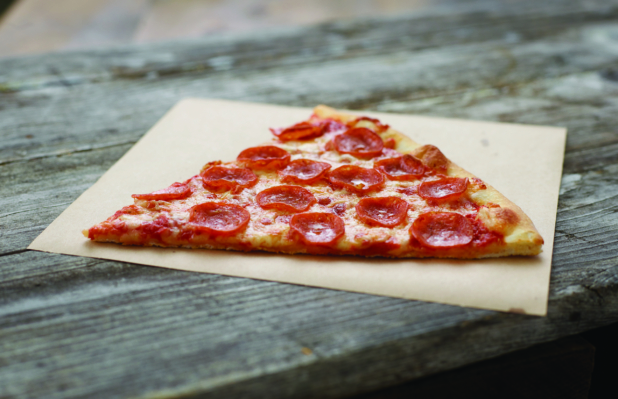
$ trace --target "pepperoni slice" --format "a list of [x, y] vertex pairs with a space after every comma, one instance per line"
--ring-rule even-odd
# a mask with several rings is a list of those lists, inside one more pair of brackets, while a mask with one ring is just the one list
[[345, 226], [343, 220], [338, 216], [331, 213], [301, 213], [293, 216], [290, 221], [290, 226], [293, 231], [296, 232], [302, 241], [307, 244], [320, 245], [333, 245], [345, 232]]
[[348, 125], [350, 125], [354, 126], [360, 122], [364, 121], [368, 121], [374, 124], [376, 128], [379, 132], [383, 132], [387, 130], [390, 126], [386, 124], [384, 124], [380, 121], [377, 119], [364, 116], [362, 116], [348, 123]]
[[423, 175], [425, 171], [425, 167], [419, 159], [407, 154], [401, 157], [380, 160], [374, 163], [374, 168], [379, 171], [385, 174], [388, 179], [393, 180], [413, 180]]
[[337, 121], [329, 119], [328, 119], [323, 122], [324, 126], [324, 133], [327, 133], [336, 132], [348, 129], [349, 128], [345, 125]]
[[285, 150], [275, 146], [262, 146], [258, 147], [252, 147], [244, 150], [238, 155], [237, 160], [246, 164], [250, 167], [257, 169], [280, 169], [286, 166], [290, 161], [290, 154]]
[[418, 190], [418, 194], [423, 198], [431, 200], [449, 201], [460, 198], [466, 190], [468, 185], [468, 178], [449, 177], [445, 177], [438, 180], [425, 182], [421, 183]]
[[382, 138], [370, 129], [361, 127], [350, 129], [344, 133], [337, 136], [333, 139], [335, 148], [338, 152], [352, 155], [356, 157], [366, 158], [380, 155], [383, 149], [384, 145]]
[[243, 229], [248, 223], [250, 219], [250, 213], [239, 205], [211, 202], [206, 202], [195, 206], [190, 209], [189, 221], [197, 226], [198, 229], [214, 235], [231, 235], [236, 233]]
[[282, 141], [301, 140], [306, 140], [318, 137], [325, 133], [325, 124], [323, 123], [314, 124], [305, 121], [286, 128], [270, 129], [272, 133]]
[[384, 176], [380, 173], [372, 169], [363, 168], [355, 165], [344, 165], [330, 172], [329, 176], [329, 180], [333, 185], [341, 187], [353, 192], [360, 193], [365, 193], [380, 188], [384, 182]]
[[316, 202], [316, 199], [311, 192], [301, 187], [295, 186], [282, 185], [269, 188], [262, 191], [256, 196], [256, 201], [261, 208], [266, 209], [274, 209], [293, 213], [302, 212], [308, 209]]
[[280, 176], [282, 177], [282, 181], [287, 182], [292, 182], [304, 184], [310, 184], [315, 182], [321, 178], [332, 166], [328, 163], [315, 161], [308, 159], [297, 159], [288, 164], [286, 168], [279, 172]]
[[244, 168], [227, 168], [220, 166], [214, 166], [201, 173], [204, 188], [218, 190], [216, 189], [231, 190], [239, 188], [247, 188], [256, 184], [258, 180], [257, 176], [250, 169]]
[[443, 248], [460, 247], [468, 244], [474, 239], [474, 230], [472, 225], [467, 218], [458, 213], [438, 212], [429, 212], [420, 215], [413, 223], [410, 229], [411, 235], [419, 241], [423, 245], [432, 248]]
[[143, 200], [157, 200], [168, 201], [173, 200], [184, 199], [192, 195], [192, 190], [187, 184], [181, 183], [173, 183], [170, 187], [147, 194], [133, 194], [132, 197], [136, 199]]
[[392, 196], [388, 197], [364, 198], [359, 201], [355, 208], [359, 219], [370, 225], [378, 225], [384, 227], [394, 227], [404, 222], [407, 215], [408, 203], [400, 198]]
[[339, 204], [335, 204], [332, 208], [333, 212], [339, 216], [344, 216], [346, 211], [347, 207], [345, 203], [337, 203]]

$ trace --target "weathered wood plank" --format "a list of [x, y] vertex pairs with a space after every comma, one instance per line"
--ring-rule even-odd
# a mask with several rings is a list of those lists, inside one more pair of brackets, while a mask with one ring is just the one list
[[[375, 392], [358, 396], [354, 399], [392, 399], [415, 398], [449, 399], [455, 397], [482, 399], [492, 399], [498, 397], [505, 399], [517, 399], [521, 398], [538, 399], [589, 399], [591, 376], [597, 387], [599, 382], [593, 371], [597, 369], [595, 354], [600, 351], [580, 336], [574, 336], [547, 343], [458, 369]], [[608, 385], [607, 390], [602, 392], [607, 392], [612, 388]]]
[[25, 249], [29, 243], [84, 191], [88, 188], [118, 159], [129, 149], [131, 145], [119, 145], [96, 150], [80, 151], [62, 156], [46, 157], [25, 162], [17, 162], [5, 165], [0, 168], [0, 189], [0, 250], [0, 255]]
[[434, 6], [431, 2], [412, 2], [404, 0], [375, 0], [368, 2], [344, 4], [327, 0], [314, 0], [309, 7], [304, 0], [286, 0], [254, 2], [246, 1], [224, 2], [206, 2], [199, 0], [177, 0], [173, 2], [154, 1], [143, 19], [135, 36], [136, 42], [142, 43], [179, 38], [191, 38], [200, 37], [215, 32], [231, 32], [263, 29], [289, 25], [305, 25], [340, 19], [394, 15]]
[[[197, 42], [0, 60], [0, 209], [0, 238], [0, 397], [231, 397], [341, 397], [381, 388], [613, 322], [618, 319], [618, 182], [617, 85], [618, 9], [616, 1], [599, 6], [585, 2], [520, 3], [506, 6], [484, 2], [462, 13], [445, 10], [386, 20], [357, 21], [245, 36], [208, 38]], [[322, 101], [341, 107], [568, 126], [569, 134], [558, 216], [548, 318], [541, 318], [220, 276], [198, 274], [36, 252], [23, 252], [29, 241], [114, 163], [172, 104], [184, 96], [206, 96], [310, 106]]]
[[[18, 75], [30, 70], [28, 81], [20, 83], [19, 76], [4, 77], [5, 94], [0, 95], [0, 105], [7, 117], [0, 121], [0, 129], [7, 132], [6, 143], [0, 153], [0, 162], [59, 154], [74, 150], [134, 141], [178, 99], [189, 96], [204, 96], [305, 105], [327, 102], [333, 105], [403, 111], [440, 115], [461, 116], [486, 119], [504, 119], [504, 109], [524, 111], [541, 108], [545, 112], [565, 105], [559, 94], [541, 98], [519, 95], [516, 91], [526, 88], [526, 83], [540, 79], [555, 78], [602, 68], [617, 61], [611, 42], [598, 39], [611, 35], [613, 27], [599, 28], [597, 24], [615, 14], [590, 12], [587, 19], [569, 14], [552, 30], [530, 38], [506, 27], [487, 29], [491, 39], [476, 43], [463, 34], [464, 40], [454, 40], [449, 35], [429, 48], [420, 47], [423, 37], [416, 38], [417, 32], [408, 32], [416, 45], [402, 46], [400, 32], [395, 31], [396, 41], [381, 30], [374, 39], [351, 28], [352, 40], [341, 34], [328, 34], [340, 37], [334, 43], [324, 39], [309, 44], [316, 53], [291, 49], [307, 49], [305, 30], [282, 42], [271, 37], [278, 46], [273, 50], [259, 52], [248, 42], [226, 48], [229, 53], [222, 53], [219, 49], [189, 45], [184, 51], [152, 48], [156, 58], [121, 51], [104, 59], [97, 52], [89, 58], [81, 54], [56, 60], [51, 57], [42, 62], [29, 62], [30, 67], [14, 64], [15, 60], [1, 61], [0, 70], [9, 70]], [[469, 102], [487, 95], [488, 91], [502, 97], [503, 112], [495, 104], [493, 116], [480, 106], [475, 107]], [[573, 41], [571, 37], [575, 23], [582, 31], [583, 40]], [[435, 20], [423, 27], [436, 36]], [[470, 29], [475, 19], [471, 17], [460, 24]], [[448, 99], [455, 97], [468, 104], [449, 104]], [[587, 62], [566, 62], [569, 57]], [[417, 26], [401, 22], [395, 27]], [[240, 74], [242, 79], [223, 83]], [[98, 64], [90, 68], [85, 59]], [[516, 92], [504, 97], [505, 89]], [[42, 110], [33, 115], [31, 106]], [[107, 115], [103, 121], [99, 117], [102, 112]], [[40, 64], [45, 64], [46, 70], [40, 71]], [[523, 32], [529, 24], [518, 27]], [[374, 43], [364, 48], [361, 43]], [[158, 75], [166, 78], [151, 80]], [[540, 44], [537, 39], [548, 38]], [[382, 29], [391, 29], [386, 23]], [[44, 77], [35, 77], [43, 71]]]
[[[146, 47], [138, 46], [100, 51], [76, 53], [68, 61], [63, 53], [45, 55], [45, 63], [30, 63], [31, 57], [2, 60], [11, 64], [11, 79], [3, 81], [5, 90], [28, 87], [76, 84], [115, 77], [140, 78], [156, 70], [160, 76], [227, 69], [225, 63], [212, 63], [209, 57], [227, 55], [238, 61], [233, 64], [235, 69], [254, 70], [276, 61], [289, 65], [360, 56], [364, 53], [420, 50], [440, 46], [507, 39], [507, 42], [538, 39], [570, 26], [577, 26], [586, 21], [611, 21], [615, 12], [616, 0], [607, 2], [603, 7], [586, 7], [587, 0], [569, 2], [559, 1], [536, 2], [524, 1], [512, 4], [488, 1], [468, 2], [459, 13], [455, 7], [387, 19], [341, 21], [308, 28], [290, 28], [235, 35], [215, 35], [195, 41], [180, 43], [164, 43]], [[62, 70], [49, 68], [50, 64], [63, 66]]]
[[[580, 310], [587, 301], [589, 314], [575, 316], [563, 310], [558, 315], [552, 298], [553, 317], [541, 318], [468, 310], [455, 307], [218, 276], [195, 274], [102, 261], [84, 273], [56, 273], [25, 287], [1, 287], [7, 294], [2, 311], [2, 353], [7, 354], [3, 374], [15, 392], [28, 392], [34, 397], [92, 397], [137, 396], [146, 387], [158, 391], [153, 375], [166, 380], [164, 395], [210, 392], [208, 397], [239, 397], [250, 392], [269, 392], [272, 397], [312, 397], [324, 392], [327, 397], [379, 388], [443, 369], [444, 365], [463, 364], [498, 354], [506, 348], [513, 350], [587, 328], [601, 317], [614, 317], [591, 290], [571, 291], [559, 306], [573, 300], [572, 309]], [[364, 374], [353, 390], [341, 385], [342, 378]], [[36, 294], [24, 298], [24, 288], [36, 290]], [[302, 353], [302, 347], [312, 348], [313, 354], [308, 356]], [[51, 371], [56, 378], [41, 379]], [[97, 373], [88, 372], [95, 363]]]
[[0, 21], [0, 57], [46, 52], [70, 48], [85, 48], [98, 45], [120, 44], [129, 42], [138, 25], [141, 15], [146, 12], [147, 0], [57, 0], [53, 2], [42, 0], [20, 0], [15, 2]]

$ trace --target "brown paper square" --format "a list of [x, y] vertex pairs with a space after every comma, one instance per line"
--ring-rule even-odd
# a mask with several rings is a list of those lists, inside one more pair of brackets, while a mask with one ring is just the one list
[[232, 160], [243, 149], [270, 140], [269, 127], [286, 126], [305, 119], [312, 113], [311, 109], [217, 100], [187, 99], [177, 104], [128, 152], [53, 222], [28, 248], [36, 250], [123, 261], [168, 268], [245, 277], [395, 297], [538, 315], [546, 315], [555, 223], [566, 136], [565, 128], [509, 124], [366, 112], [361, 114], [378, 118], [422, 144], [435, 144], [453, 161], [492, 185], [517, 204], [530, 216], [545, 240], [544, 251], [540, 256], [477, 260], [406, 259], [402, 260], [339, 257], [295, 256], [261, 253], [241, 253], [226, 251], [127, 247], [89, 242], [80, 232], [105, 219], [123, 206], [133, 203], [130, 194], [157, 190], [195, 175], [206, 162], [217, 159]]

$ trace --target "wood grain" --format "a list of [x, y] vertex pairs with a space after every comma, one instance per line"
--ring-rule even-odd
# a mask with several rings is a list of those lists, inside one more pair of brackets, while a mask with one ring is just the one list
[[482, 399], [493, 399], [498, 397], [504, 399], [588, 399], [592, 372], [595, 367], [595, 347], [579, 336], [574, 336], [539, 345], [494, 359], [489, 360], [384, 390], [355, 397], [355, 399], [398, 399], [419, 398], [450, 399], [454, 397]]
[[316, 0], [309, 2], [301, 0], [228, 0], [224, 1], [184, 0], [167, 1], [163, 0], [154, 0], [143, 18], [134, 38], [137, 43], [142, 43], [173, 39], [198, 37], [213, 33], [228, 32], [255, 31], [269, 28], [312, 24], [363, 17], [388, 16], [415, 11], [446, 2], [442, 0], [343, 0], [336, 1], [326, 0]]
[[78, 48], [85, 48], [130, 43], [137, 27], [148, 6], [148, 0], [18, 0], [0, 20], [0, 57], [39, 53]]
[[[351, 21], [250, 34], [220, 35], [193, 41], [0, 60], [0, 351], [0, 398], [216, 397], [333, 398], [369, 392], [618, 321], [618, 140], [617, 127], [618, 61], [618, 2], [524, 2], [488, 3], [385, 19]], [[31, 240], [102, 174], [175, 102], [189, 95], [306, 106], [325, 103], [338, 107], [565, 126], [569, 131], [558, 215], [548, 317], [540, 318], [213, 275], [195, 274], [107, 261], [25, 251]]]
[[62, 50], [94, 48], [112, 45], [149, 42], [182, 38], [196, 38], [216, 32], [233, 32], [266, 29], [276, 27], [300, 25], [357, 17], [384, 16], [413, 11], [444, 3], [448, 0], [350, 0], [338, 1], [320, 0], [309, 2], [298, 0], [145, 0], [56, 0], [52, 2], [44, 0], [19, 0], [0, 21], [0, 57], [39, 53]]

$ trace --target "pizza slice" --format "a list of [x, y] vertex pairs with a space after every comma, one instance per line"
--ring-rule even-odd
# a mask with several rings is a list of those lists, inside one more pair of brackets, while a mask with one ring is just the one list
[[124, 207], [106, 220], [84, 231], [84, 235], [94, 241], [132, 245], [278, 252], [292, 254], [314, 254], [401, 257], [478, 258], [516, 255], [535, 255], [541, 252], [543, 240], [528, 217], [514, 204], [492, 187], [453, 163], [434, 145], [420, 145], [378, 120], [346, 114], [325, 106], [317, 106], [309, 119], [289, 127], [272, 129], [274, 140], [263, 145], [244, 149], [233, 162], [214, 161], [207, 163], [197, 175], [158, 191], [146, 194], [133, 194], [134, 204]]

